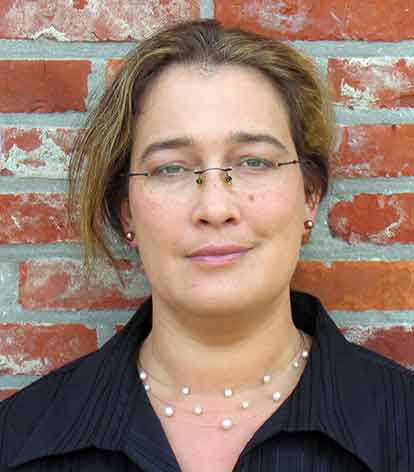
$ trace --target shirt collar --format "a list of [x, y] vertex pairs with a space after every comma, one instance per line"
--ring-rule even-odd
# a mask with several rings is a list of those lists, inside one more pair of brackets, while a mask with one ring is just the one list
[[[99, 350], [61, 369], [52, 375], [68, 376], [66, 382], [35, 427], [9, 449], [8, 466], [13, 467], [41, 457], [66, 453], [90, 447], [125, 452], [130, 455], [128, 439], [131, 432], [130, 419], [140, 413], [137, 399], [142, 392], [142, 384], [137, 374], [136, 363], [137, 349], [152, 328], [152, 298], [145, 302], [121, 331], [112, 338]], [[347, 341], [315, 297], [292, 291], [292, 315], [295, 326], [313, 336], [313, 344], [307, 364], [299, 383], [289, 398], [253, 437], [244, 450], [243, 454], [273, 435], [278, 431], [318, 431], [327, 434], [347, 450], [358, 457], [373, 470], [380, 470], [379, 453], [373, 447], [367, 448], [367, 444], [381, 444], [371, 439], [379, 435], [375, 420], [377, 415], [365, 369], [360, 367], [360, 358], [352, 344]], [[148, 421], [143, 421], [141, 430], [136, 437], [142, 442], [147, 441]], [[301, 405], [302, 413], [293, 415], [295, 402]], [[155, 422], [156, 433], [163, 434], [159, 422]], [[145, 413], [149, 422], [155, 413], [148, 412], [148, 405]], [[47, 389], [48, 377], [40, 380], [44, 382]]]

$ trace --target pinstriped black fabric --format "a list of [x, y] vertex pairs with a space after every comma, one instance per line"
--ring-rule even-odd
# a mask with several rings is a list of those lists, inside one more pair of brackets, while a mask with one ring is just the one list
[[[307, 365], [296, 388], [277, 411], [257, 430], [242, 452], [234, 468], [234, 472], [373, 472], [414, 472], [414, 374], [391, 361], [346, 340], [317, 300], [309, 295], [294, 293], [291, 298], [294, 324], [314, 338]], [[0, 404], [0, 472], [15, 470], [35, 472], [104, 472], [115, 471], [178, 472], [179, 467], [173, 451], [138, 377], [135, 362], [137, 349], [151, 330], [152, 307], [150, 299], [138, 311], [124, 329], [99, 350], [52, 373]]]

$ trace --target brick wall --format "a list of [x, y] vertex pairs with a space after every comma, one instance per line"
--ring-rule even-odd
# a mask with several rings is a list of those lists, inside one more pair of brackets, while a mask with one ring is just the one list
[[297, 47], [314, 56], [331, 83], [338, 117], [338, 143], [332, 161], [334, 179], [330, 194], [322, 206], [310, 243], [304, 248], [293, 285], [319, 296], [347, 337], [414, 369], [414, 4], [405, 0], [283, 0], [132, 0], [125, 2], [110, 0], [8, 0], [0, 3], [0, 393], [1, 399], [57, 367], [99, 347], [123, 325], [149, 291], [144, 275], [129, 260], [119, 260], [120, 267], [127, 277], [122, 287], [113, 272], [103, 267], [85, 287], [80, 268], [80, 252], [77, 235], [67, 227], [64, 196], [66, 172], [71, 146], [85, 119], [122, 58], [138, 40], [173, 19], [215, 18], [292, 41]]

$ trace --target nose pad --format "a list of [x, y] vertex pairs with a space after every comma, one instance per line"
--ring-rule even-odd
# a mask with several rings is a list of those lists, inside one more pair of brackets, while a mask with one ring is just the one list
[[228, 172], [232, 171], [232, 167], [224, 168], [220, 168], [214, 167], [216, 168], [209, 168], [195, 172], [197, 175], [196, 183], [201, 186], [204, 182], [206, 177], [204, 174], [209, 171], [212, 170], [219, 170], [226, 173], [225, 174], [224, 180], [227, 184], [231, 185], [233, 180], [231, 174], [230, 176]]

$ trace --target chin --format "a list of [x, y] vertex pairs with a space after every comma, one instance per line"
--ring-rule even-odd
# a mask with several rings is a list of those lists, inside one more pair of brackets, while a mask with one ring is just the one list
[[243, 288], [230, 288], [226, 289], [222, 287], [217, 286], [209, 288], [199, 286], [197, 289], [193, 289], [178, 301], [177, 302], [182, 306], [184, 305], [186, 310], [191, 311], [195, 311], [199, 314], [213, 315], [216, 314], [222, 315], [224, 311], [228, 313], [233, 312], [241, 312], [247, 308], [251, 309], [257, 302], [254, 297], [254, 293]]

